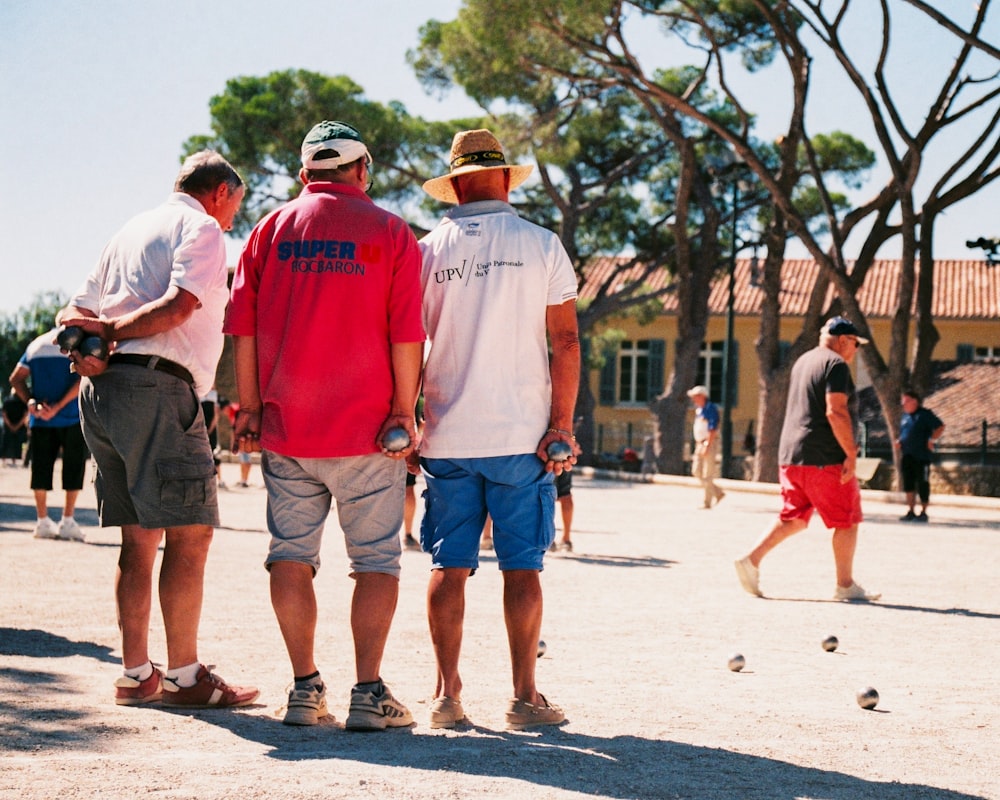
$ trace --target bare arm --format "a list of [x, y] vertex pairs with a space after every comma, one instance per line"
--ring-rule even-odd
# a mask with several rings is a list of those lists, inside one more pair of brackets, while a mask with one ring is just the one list
[[848, 396], [843, 393], [826, 393], [826, 416], [835, 437], [846, 455], [842, 470], [841, 482], [846, 483], [856, 475], [857, 445], [854, 439], [854, 432], [848, 404]]
[[936, 447], [936, 442], [943, 434], [945, 428], [944, 424], [942, 424], [932, 432], [927, 444], [928, 449], [933, 451]]
[[29, 369], [22, 364], [19, 363], [14, 369], [8, 379], [12, 389], [19, 398], [26, 404], [30, 404], [31, 397], [27, 385], [27, 380], [30, 373]]
[[261, 425], [262, 402], [260, 396], [256, 336], [233, 336], [235, 375], [240, 407], [233, 426], [233, 438], [236, 451], [253, 452], [262, 450], [259, 441]]
[[[91, 310], [68, 306], [59, 312], [56, 319], [59, 324], [81, 327], [88, 335], [97, 335], [109, 343], [130, 339], [144, 338], [173, 329], [184, 323], [200, 305], [199, 299], [186, 290], [171, 285], [161, 297], [119, 317], [109, 318], [99, 318]], [[106, 367], [106, 362], [91, 356], [83, 356], [78, 351], [70, 352], [75, 371], [82, 375], [92, 376], [102, 373]]]
[[[546, 462], [546, 470], [560, 474], [564, 469], [569, 470], [575, 462], [579, 449], [573, 436], [573, 422], [580, 377], [580, 347], [575, 299], [564, 303], [547, 307], [546, 322], [552, 353], [550, 368], [552, 396], [549, 425], [550, 430], [542, 437], [536, 452], [539, 458]], [[548, 460], [546, 449], [550, 443], [557, 440], [564, 440], [574, 447], [574, 455], [564, 462], [553, 462]]]
[[199, 306], [200, 302], [195, 295], [176, 286], [170, 286], [163, 295], [124, 315], [112, 318], [98, 318], [91, 311], [70, 306], [59, 312], [56, 319], [60, 324], [80, 326], [89, 334], [96, 334], [108, 342], [147, 337], [173, 329], [184, 323]]
[[405, 458], [418, 446], [418, 433], [415, 422], [415, 411], [420, 385], [424, 343], [420, 342], [390, 344], [390, 351], [394, 382], [393, 400], [389, 415], [381, 427], [376, 442], [381, 447], [382, 437], [391, 427], [404, 427], [410, 438], [410, 446], [400, 451], [391, 452], [382, 447], [383, 453], [392, 458]]
[[35, 408], [35, 417], [45, 420], [49, 420], [53, 418], [67, 405], [72, 402], [77, 402], [80, 386], [80, 382], [78, 378], [61, 398], [53, 403], [43, 402]]

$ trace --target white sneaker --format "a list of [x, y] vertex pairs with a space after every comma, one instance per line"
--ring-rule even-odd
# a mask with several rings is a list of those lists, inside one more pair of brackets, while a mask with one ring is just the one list
[[81, 542], [85, 542], [85, 537], [84, 533], [73, 517], [67, 517], [62, 519], [58, 527], [58, 536], [60, 539]]
[[289, 725], [309, 726], [318, 724], [318, 720], [328, 715], [325, 685], [321, 684], [313, 684], [300, 689], [293, 686], [289, 692], [289, 697], [283, 723]]
[[877, 600], [881, 597], [881, 593], [869, 592], [855, 582], [852, 582], [851, 586], [845, 587], [837, 586], [834, 599], [840, 601], [873, 601]]
[[735, 566], [738, 577], [743, 588], [749, 593], [759, 597], [764, 597], [759, 587], [759, 569], [753, 565], [748, 556], [735, 561]]
[[37, 522], [34, 532], [34, 538], [45, 539], [55, 539], [59, 538], [59, 530], [54, 521], [47, 517]]

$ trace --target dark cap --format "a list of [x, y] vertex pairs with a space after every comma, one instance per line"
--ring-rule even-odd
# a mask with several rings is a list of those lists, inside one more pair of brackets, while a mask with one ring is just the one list
[[852, 336], [856, 337], [858, 344], [863, 345], [869, 343], [869, 339], [862, 337], [854, 324], [842, 316], [837, 316], [827, 321], [820, 331], [832, 336]]
[[353, 162], [364, 156], [368, 164], [372, 164], [372, 159], [359, 131], [349, 124], [337, 121], [322, 121], [311, 129], [303, 141], [301, 149], [301, 162], [306, 169], [333, 169]]

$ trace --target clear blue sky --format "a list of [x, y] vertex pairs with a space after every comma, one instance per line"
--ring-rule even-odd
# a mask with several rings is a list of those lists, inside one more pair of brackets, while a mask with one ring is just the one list
[[[182, 142], [192, 134], [209, 132], [208, 101], [233, 77], [296, 67], [352, 77], [376, 101], [400, 100], [412, 114], [441, 120], [475, 112], [475, 107], [458, 92], [441, 102], [425, 95], [405, 62], [405, 51], [416, 44], [419, 26], [429, 18], [453, 19], [460, 0], [368, 0], [362, 3], [298, 0], [283, 5], [249, 0], [237, 4], [184, 0], [0, 0], [0, 150], [3, 292], [0, 296], [0, 314], [27, 305], [39, 290], [74, 291], [96, 261], [105, 242], [131, 215], [160, 203], [172, 187]], [[962, 258], [979, 255], [963, 247], [966, 238], [1000, 235], [1000, 186], [953, 211], [938, 232], [937, 256]], [[840, 103], [840, 92], [834, 90], [818, 104], [812, 132], [833, 129], [859, 116]], [[935, 51], [934, 33], [901, 39], [912, 53], [912, 72], [905, 76], [918, 90], [923, 66]], [[662, 51], [665, 43], [659, 35], [649, 38], [647, 52]], [[230, 246], [231, 262], [238, 256], [239, 242]]]

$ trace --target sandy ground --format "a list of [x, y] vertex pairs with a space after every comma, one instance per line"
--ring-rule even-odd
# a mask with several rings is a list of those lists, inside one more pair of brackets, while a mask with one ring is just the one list
[[[885, 593], [878, 604], [832, 603], [834, 584], [828, 535], [817, 521], [765, 561], [761, 582], [768, 599], [754, 599], [739, 588], [732, 565], [778, 510], [773, 488], [727, 483], [727, 498], [714, 511], [698, 511], [700, 493], [686, 478], [645, 485], [576, 473], [575, 553], [550, 555], [544, 575], [546, 655], [538, 661], [539, 688], [567, 710], [567, 724], [542, 732], [507, 733], [502, 722], [510, 681], [500, 602], [501, 580], [490, 555], [469, 585], [463, 664], [464, 703], [472, 725], [453, 731], [433, 731], [426, 725], [434, 671], [424, 609], [428, 556], [405, 551], [399, 606], [382, 675], [417, 718], [414, 727], [374, 735], [342, 730], [353, 672], [347, 615], [351, 585], [336, 519], [330, 521], [317, 586], [321, 610], [317, 649], [336, 719], [314, 728], [283, 727], [277, 715], [291, 675], [269, 602], [265, 571], [264, 490], [258, 486], [222, 494], [222, 520], [209, 560], [200, 656], [229, 681], [260, 686], [260, 704], [241, 710], [183, 712], [114, 706], [111, 687], [121, 668], [112, 593], [117, 531], [97, 529], [92, 489], [84, 490], [78, 519], [89, 528], [87, 544], [32, 539], [34, 516], [26, 471], [8, 468], [0, 472], [0, 797], [5, 798], [500, 798], [760, 798], [764, 800], [886, 798], [890, 800], [1000, 798], [1000, 582], [1000, 502], [935, 505], [930, 525], [899, 524], [900, 507], [869, 491], [857, 562], [857, 580]], [[877, 687], [882, 699], [874, 712], [858, 708], [854, 692], [865, 684]], [[152, 639], [155, 659], [165, 657], [161, 619], [156, 614]], [[726, 667], [731, 652], [744, 654], [747, 668], [737, 674]], [[830, 633], [840, 638], [836, 652], [824, 652], [819, 643]], [[236, 465], [224, 465], [230, 486], [236, 481]]]

